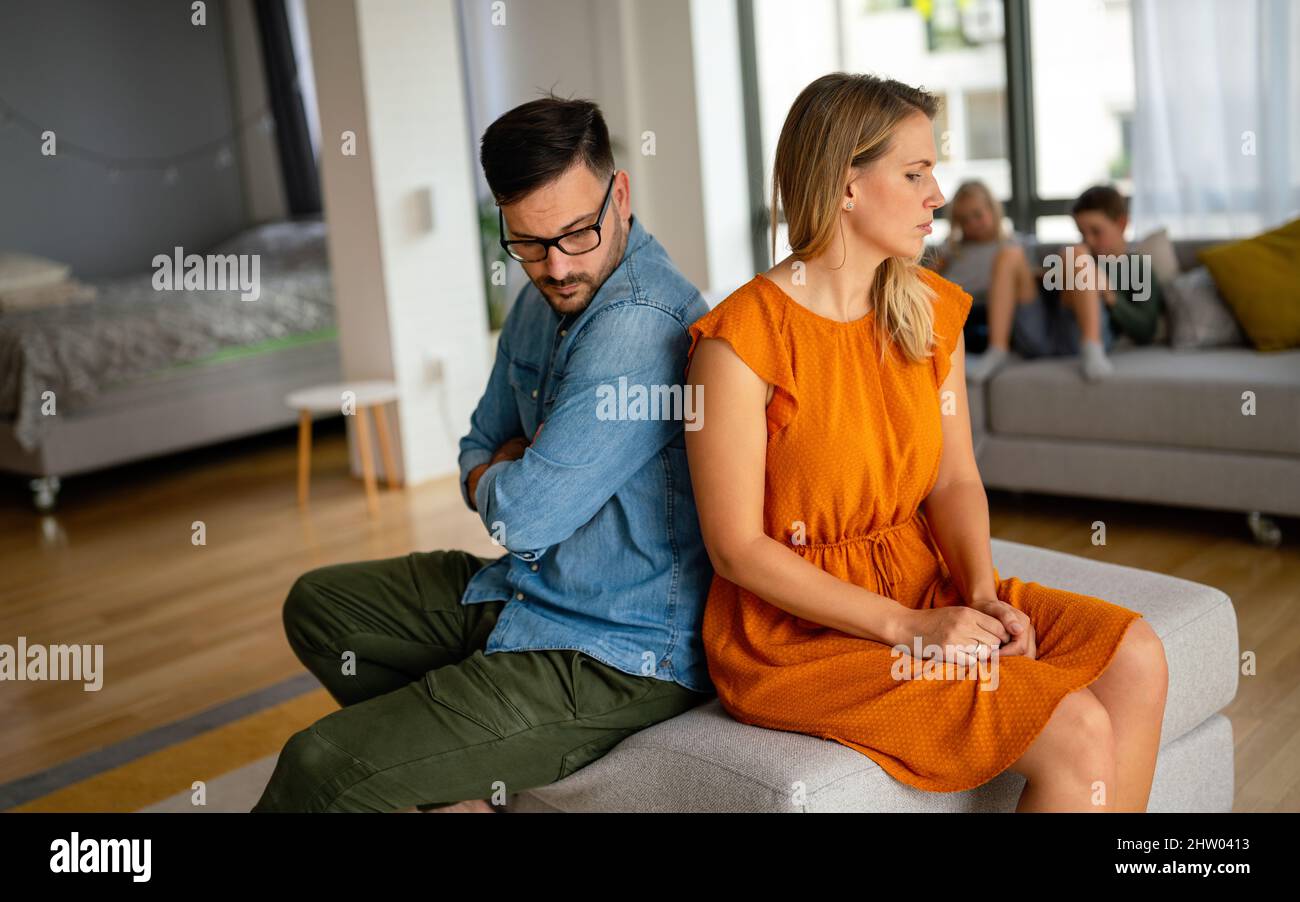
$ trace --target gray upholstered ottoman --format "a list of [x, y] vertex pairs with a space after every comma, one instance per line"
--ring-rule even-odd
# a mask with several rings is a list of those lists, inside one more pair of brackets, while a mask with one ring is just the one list
[[[897, 782], [866, 756], [833, 741], [734, 722], [715, 698], [680, 716], [637, 733], [587, 767], [547, 786], [513, 795], [507, 811], [784, 812], [1013, 811], [1024, 783], [1021, 776], [1008, 771], [977, 789], [955, 793], [929, 793]], [[1225, 593], [1198, 583], [996, 539], [992, 542], [993, 560], [1001, 576], [1014, 576], [1098, 597], [1143, 613], [1164, 644], [1170, 671], [1170, 687], [1158, 762], [1148, 810], [1152, 811], [1230, 811], [1234, 790], [1232, 727], [1221, 711], [1233, 698], [1237, 689], [1238, 647], [1235, 611]]]

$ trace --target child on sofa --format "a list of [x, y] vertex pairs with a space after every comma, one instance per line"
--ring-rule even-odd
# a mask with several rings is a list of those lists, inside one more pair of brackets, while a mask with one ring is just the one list
[[969, 180], [960, 185], [952, 198], [949, 216], [952, 231], [932, 261], [924, 264], [972, 294], [973, 302], [964, 329], [967, 354], [981, 354], [989, 344], [988, 295], [993, 283], [1012, 271], [1005, 262], [1027, 240], [1027, 236], [1011, 232], [1005, 227], [1002, 204], [981, 180]]
[[[1164, 303], [1149, 260], [1135, 253], [1123, 236], [1128, 223], [1126, 199], [1112, 186], [1098, 185], [1083, 191], [1070, 210], [1084, 241], [1067, 249], [1063, 260], [1057, 260], [1056, 279], [1048, 269], [1041, 280], [1035, 278], [1023, 254], [1009, 254], [1003, 262], [1012, 272], [995, 277], [989, 293], [989, 342], [982, 359], [970, 369], [976, 382], [988, 378], [1004, 363], [1010, 346], [1024, 357], [1079, 355], [1082, 375], [1091, 382], [1112, 374], [1113, 366], [1107, 356], [1117, 333], [1127, 335], [1135, 344], [1149, 344], [1155, 337]], [[1118, 272], [1124, 276], [1118, 284], [1110, 285], [1107, 272]]]

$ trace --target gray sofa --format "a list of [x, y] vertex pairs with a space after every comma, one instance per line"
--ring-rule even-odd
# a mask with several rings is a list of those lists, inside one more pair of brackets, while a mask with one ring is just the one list
[[[506, 805], [509, 812], [891, 812], [1013, 811], [1025, 779], [1010, 771], [975, 789], [954, 793], [928, 793], [897, 782], [869, 758], [835, 741], [741, 724], [730, 717], [715, 697], [690, 711], [628, 737], [605, 756], [571, 774], [562, 768], [554, 784], [514, 794]], [[1220, 712], [1236, 694], [1238, 648], [1235, 612], [1228, 597], [1217, 589], [1172, 577], [996, 539], [991, 544], [998, 572], [1102, 598], [1141, 612], [1164, 642], [1170, 673], [1170, 685], [1154, 782], [1148, 808], [1152, 812], [1228, 812], [1234, 797], [1233, 736], [1231, 722]]]
[[[1300, 349], [1265, 353], [1246, 347], [1181, 350], [1165, 345], [1136, 346], [1121, 338], [1110, 356], [1116, 373], [1095, 385], [1083, 381], [1074, 358], [1024, 360], [1016, 355], [985, 384], [967, 383], [977, 461], [986, 487], [1237, 511], [1248, 514], [1247, 524], [1259, 542], [1275, 546], [1281, 535], [1268, 514], [1300, 516]], [[1216, 242], [1174, 242], [1183, 271], [1196, 267], [1195, 252]], [[1242, 394], [1247, 390], [1255, 392], [1256, 415], [1242, 415]], [[1057, 245], [1038, 246], [1038, 259], [1061, 250]]]

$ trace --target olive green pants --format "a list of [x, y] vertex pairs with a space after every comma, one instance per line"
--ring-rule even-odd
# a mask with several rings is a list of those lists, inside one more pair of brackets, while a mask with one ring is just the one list
[[601, 757], [630, 734], [684, 712], [712, 697], [654, 677], [629, 674], [573, 649], [482, 653], [505, 601], [459, 604], [470, 576], [491, 561], [462, 551], [434, 551], [313, 569], [295, 581], [284, 606], [284, 626], [292, 650], [343, 707], [289, 738], [255, 811], [388, 811], [492, 798], [557, 781]]

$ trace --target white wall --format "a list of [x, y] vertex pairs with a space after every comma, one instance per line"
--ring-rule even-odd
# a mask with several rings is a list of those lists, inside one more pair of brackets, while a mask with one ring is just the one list
[[[735, 0], [532, 0], [493, 7], [492, 0], [460, 0], [466, 48], [471, 114], [475, 148], [484, 128], [502, 113], [551, 89], [560, 96], [586, 97], [601, 105], [615, 148], [617, 166], [629, 170], [634, 213], [667, 250], [680, 270], [701, 289], [732, 290], [753, 275], [748, 228], [749, 201], [746, 176]], [[654, 132], [654, 155], [644, 154], [646, 132]], [[517, 266], [512, 272], [513, 285], [524, 284]], [[488, 195], [480, 174], [476, 178], [480, 195]]]
[[[318, 0], [307, 5], [320, 116], [322, 185], [339, 322], [344, 379], [392, 378], [401, 392], [397, 423], [402, 471], [407, 485], [457, 473], [457, 445], [488, 376], [487, 322], [457, 28], [453, 0]], [[341, 153], [341, 134], [348, 129], [357, 135], [357, 156]], [[442, 380], [436, 379], [432, 359], [441, 361]]]

